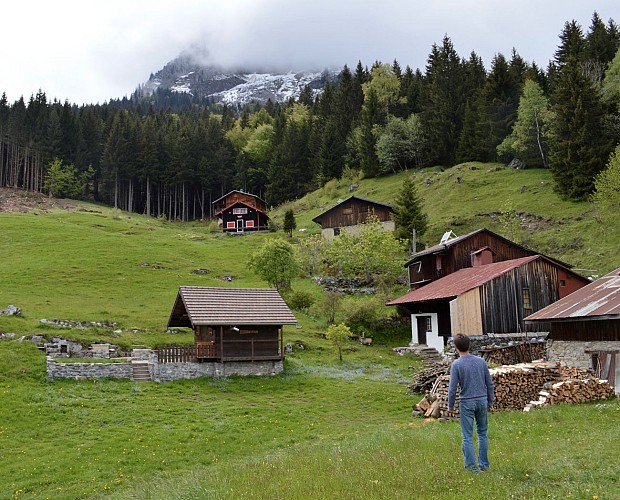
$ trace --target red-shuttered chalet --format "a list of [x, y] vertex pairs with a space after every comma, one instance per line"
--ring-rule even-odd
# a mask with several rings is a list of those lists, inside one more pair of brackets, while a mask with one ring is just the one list
[[241, 191], [234, 190], [214, 201], [214, 212], [224, 232], [239, 232], [264, 230], [268, 229], [268, 224], [269, 218], [266, 213], [266, 202], [259, 197], [255, 195]]

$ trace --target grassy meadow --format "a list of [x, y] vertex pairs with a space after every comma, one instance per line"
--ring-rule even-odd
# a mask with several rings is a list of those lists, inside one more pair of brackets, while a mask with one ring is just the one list
[[[321, 318], [295, 310], [301, 328], [285, 327], [285, 342], [305, 344], [286, 357], [284, 373], [268, 378], [199, 379], [162, 384], [107, 380], [88, 381], [46, 380], [44, 355], [30, 341], [0, 340], [0, 499], [138, 498], [142, 499], [249, 498], [339, 499], [370, 498], [553, 498], [620, 499], [617, 465], [620, 461], [620, 405], [617, 400], [578, 406], [561, 405], [528, 413], [498, 412], [490, 416], [491, 472], [473, 476], [462, 471], [459, 425], [411, 418], [411, 408], [421, 397], [406, 392], [413, 372], [422, 366], [416, 357], [395, 355], [391, 349], [409, 341], [401, 330], [367, 347], [351, 341], [339, 363], [336, 349], [322, 337], [326, 326]], [[23, 317], [0, 316], [0, 332], [115, 343], [125, 348], [192, 343], [191, 331], [166, 332], [166, 325], [179, 285], [230, 286], [266, 286], [247, 266], [248, 257], [268, 238], [282, 237], [281, 232], [232, 237], [210, 232], [208, 224], [167, 222], [84, 203], [79, 210], [0, 214], [0, 311], [12, 303], [22, 309]], [[502, 229], [513, 230], [522, 243], [601, 275], [617, 266], [618, 230], [600, 225], [590, 204], [566, 202], [554, 196], [548, 171], [498, 169], [496, 165], [467, 165], [439, 172], [429, 168], [416, 174], [431, 223], [425, 243], [434, 244], [448, 228], [460, 235], [483, 226], [507, 235]], [[405, 173], [380, 179], [332, 181], [321, 189], [272, 213], [277, 221], [289, 205], [295, 208], [298, 227], [295, 240], [320, 231], [310, 219], [349, 193], [350, 184], [358, 184], [355, 195], [391, 203]], [[69, 329], [40, 324], [40, 319], [117, 323], [113, 328]], [[526, 224], [520, 228], [496, 215], [503, 206], [515, 210]], [[307, 278], [298, 278], [292, 286], [320, 296], [320, 290]]]

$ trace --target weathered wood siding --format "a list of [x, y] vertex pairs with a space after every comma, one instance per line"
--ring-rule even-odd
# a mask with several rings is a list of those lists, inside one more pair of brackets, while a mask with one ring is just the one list
[[463, 294], [450, 302], [451, 329], [453, 336], [459, 333], [470, 335], [483, 335], [483, 330], [481, 308], [480, 291], [479, 287]]
[[373, 214], [381, 221], [389, 221], [391, 217], [389, 208], [385, 206], [376, 204], [355, 198], [352, 198], [343, 202], [332, 210], [326, 213], [321, 216], [321, 228], [328, 228], [351, 226], [366, 222], [369, 215]]
[[417, 263], [412, 263], [409, 267], [410, 284], [438, 279], [463, 268], [472, 267], [472, 253], [484, 247], [489, 247], [494, 253], [493, 262], [505, 261], [535, 255], [533, 251], [523, 248], [509, 241], [505, 241], [486, 231], [483, 231], [446, 248], [440, 252], [421, 256], [420, 272], [417, 272]]
[[557, 269], [546, 261], [538, 259], [520, 266], [485, 284], [481, 288], [483, 326], [485, 333], [512, 333], [530, 331], [549, 331], [550, 324], [546, 323], [529, 324], [525, 325], [524, 320], [523, 289], [528, 288], [530, 297], [531, 309], [528, 315], [543, 308], [559, 299]]
[[266, 211], [266, 207], [264, 202], [257, 197], [249, 193], [233, 192], [217, 203], [216, 210], [217, 211], [229, 206], [234, 203], [241, 202], [264, 211]]
[[554, 340], [571, 341], [620, 341], [620, 319], [611, 319], [607, 320], [583, 320], [556, 322], [551, 323], [550, 334], [549, 338]]
[[[229, 231], [233, 232], [238, 230], [247, 231], [264, 230], [268, 228], [268, 218], [264, 213], [257, 209], [239, 203], [231, 206], [221, 213], [222, 223], [222, 228], [224, 232]], [[243, 214], [234, 214], [234, 208], [243, 208], [247, 209], [247, 213]], [[243, 221], [243, 227], [239, 228], [237, 223], [238, 219]], [[233, 224], [233, 226], [229, 227], [229, 222]]]
[[240, 332], [233, 331], [232, 327], [218, 327], [217, 329], [215, 342], [218, 354], [222, 359], [232, 358], [239, 359], [248, 359], [254, 357], [275, 357], [282, 356], [280, 349], [280, 327], [270, 325], [262, 326], [252, 325], [246, 326], [240, 325], [236, 325]]

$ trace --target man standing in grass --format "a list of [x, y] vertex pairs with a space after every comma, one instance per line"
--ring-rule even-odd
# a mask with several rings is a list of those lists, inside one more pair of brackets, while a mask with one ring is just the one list
[[[448, 400], [448, 406], [450, 410], [454, 410], [456, 399], [457, 386], [460, 387], [460, 422], [462, 434], [462, 449], [465, 468], [474, 473], [487, 470], [490, 465], [488, 458], [488, 415], [487, 410], [491, 410], [494, 402], [494, 386], [485, 360], [469, 353], [470, 345], [470, 340], [467, 335], [459, 334], [453, 340], [460, 357], [451, 364]], [[476, 456], [473, 441], [473, 434], [474, 420], [478, 437], [478, 462], [476, 465]]]

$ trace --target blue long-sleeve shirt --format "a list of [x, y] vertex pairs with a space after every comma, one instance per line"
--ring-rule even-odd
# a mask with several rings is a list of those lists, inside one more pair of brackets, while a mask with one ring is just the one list
[[453, 361], [450, 368], [450, 376], [448, 396], [448, 405], [449, 409], [453, 410], [456, 400], [457, 385], [460, 389], [460, 400], [477, 399], [481, 399], [486, 398], [488, 406], [492, 406], [494, 401], [494, 385], [486, 362], [483, 358], [470, 354], [466, 354]]

